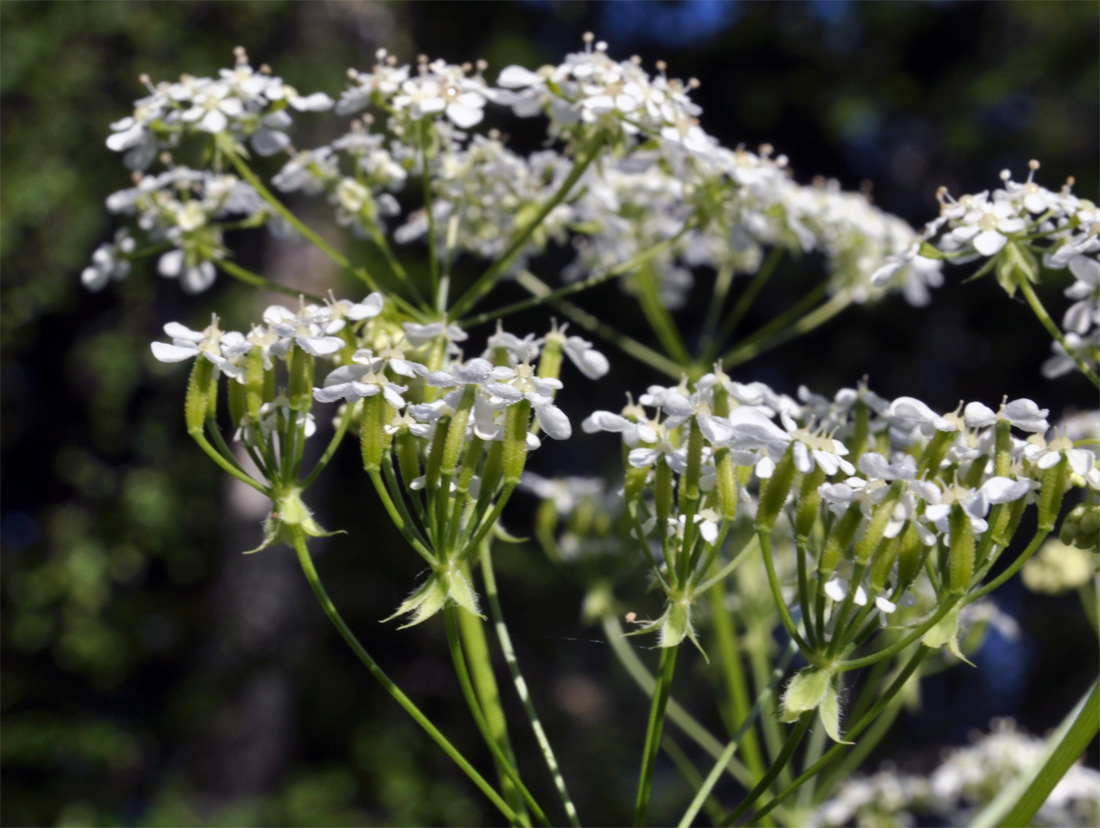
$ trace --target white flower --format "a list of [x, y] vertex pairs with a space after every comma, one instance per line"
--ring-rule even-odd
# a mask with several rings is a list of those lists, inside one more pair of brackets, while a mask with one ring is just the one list
[[81, 282], [88, 289], [94, 292], [101, 290], [112, 280], [120, 280], [126, 276], [130, 269], [130, 262], [127, 257], [135, 248], [135, 242], [127, 228], [120, 228], [116, 233], [112, 242], [101, 244], [93, 254], [91, 264], [82, 271]]
[[1024, 232], [1028, 224], [1015, 214], [1014, 205], [1007, 200], [995, 198], [991, 203], [986, 194], [982, 193], [971, 197], [965, 202], [966, 211], [960, 219], [960, 225], [951, 230], [951, 236], [957, 241], [971, 244], [978, 253], [984, 256], [992, 256], [999, 252], [1006, 244], [1008, 235]]
[[165, 333], [173, 339], [171, 344], [156, 342], [151, 343], [151, 350], [158, 361], [170, 363], [184, 361], [201, 355], [227, 375], [243, 381], [244, 368], [232, 360], [247, 353], [252, 347], [242, 334], [234, 331], [222, 332], [218, 326], [218, 317], [214, 316], [210, 325], [201, 332], [192, 330], [177, 322], [170, 322], [164, 326]]
[[158, 263], [158, 270], [161, 275], [168, 278], [179, 278], [182, 289], [187, 293], [197, 293], [207, 290], [213, 283], [217, 274], [214, 266], [210, 261], [188, 262], [184, 250], [176, 249], [162, 255]]

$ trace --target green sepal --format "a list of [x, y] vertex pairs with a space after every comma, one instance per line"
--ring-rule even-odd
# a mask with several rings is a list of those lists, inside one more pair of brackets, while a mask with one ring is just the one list
[[816, 668], [807, 668], [796, 674], [787, 687], [782, 699], [780, 715], [780, 721], [793, 722], [799, 719], [803, 713], [817, 709], [822, 703], [831, 687], [832, 675], [829, 671]]
[[854, 742], [846, 741], [841, 738], [839, 725], [840, 721], [839, 696], [838, 690], [831, 682], [818, 708], [819, 716], [828, 736], [835, 742], [842, 744], [854, 744]]
[[264, 523], [264, 539], [256, 549], [248, 550], [243, 554], [253, 554], [281, 542], [291, 543], [288, 534], [292, 529], [313, 537], [328, 537], [338, 534], [344, 534], [342, 530], [330, 532], [325, 530], [313, 519], [311, 510], [302, 502], [299, 490], [293, 490], [276, 498], [271, 512]]
[[958, 645], [958, 638], [960, 618], [960, 608], [956, 605], [923, 635], [921, 641], [923, 645], [932, 649], [937, 649], [946, 646], [953, 655], [969, 664], [974, 666], [962, 653]]
[[403, 629], [423, 623], [444, 608], [449, 602], [453, 602], [470, 614], [483, 619], [478, 607], [477, 599], [468, 581], [462, 572], [456, 568], [448, 568], [435, 570], [425, 582], [402, 603], [394, 614], [381, 621], [385, 623], [399, 616], [409, 614], [411, 618], [398, 629]]
[[709, 659], [698, 641], [691, 616], [691, 599], [684, 597], [670, 598], [667, 602], [665, 611], [661, 617], [629, 635], [638, 635], [654, 632], [658, 632], [658, 647], [663, 648], [675, 647], [681, 644], [685, 638], [690, 640], [709, 664]]

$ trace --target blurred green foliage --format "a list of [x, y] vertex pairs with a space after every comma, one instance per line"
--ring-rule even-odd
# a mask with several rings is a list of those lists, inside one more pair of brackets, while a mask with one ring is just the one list
[[[421, 51], [455, 60], [485, 57], [494, 66], [556, 62], [591, 27], [619, 53], [667, 59], [674, 74], [700, 76], [705, 127], [728, 143], [769, 141], [791, 156], [798, 175], [826, 172], [851, 187], [871, 177], [880, 204], [917, 222], [932, 216], [937, 184], [958, 192], [985, 189], [1004, 165], [1020, 172], [1029, 156], [1042, 159], [1045, 183], [1074, 173], [1084, 195], [1098, 192], [1096, 5], [1085, 3], [925, 3], [732, 4], [708, 25], [705, 3], [258, 3], [9, 2], [0, 4], [0, 143], [2, 147], [0, 357], [3, 456], [1, 758], [5, 786], [0, 816], [3, 825], [226, 825], [479, 824], [494, 818], [476, 792], [372, 684], [321, 619], [286, 549], [244, 559], [236, 553], [257, 544], [261, 518], [186, 439], [182, 425], [183, 374], [152, 362], [147, 345], [170, 318], [196, 322], [213, 309], [240, 305], [244, 294], [225, 282], [193, 302], [144, 267], [98, 296], [81, 291], [77, 274], [112, 228], [102, 200], [127, 184], [127, 172], [103, 144], [108, 128], [143, 91], [136, 78], [214, 72], [239, 44], [301, 88], [337, 92], [347, 66], [367, 67], [378, 45], [407, 59]], [[531, 549], [507, 547], [498, 562], [515, 637], [582, 813], [604, 825], [626, 820], [646, 707], [578, 616], [580, 594]], [[960, 386], [1013, 390], [1012, 370], [1031, 377], [1047, 351], [1044, 336], [1011, 340], [994, 365], [968, 337], [977, 328], [1000, 346], [1025, 316], [988, 313], [986, 287], [950, 285], [929, 311], [892, 307], [886, 320], [868, 313], [806, 345], [840, 355], [831, 365], [789, 367], [790, 352], [780, 352], [759, 370], [828, 389], [870, 370], [883, 393], [955, 398]], [[458, 704], [438, 629], [396, 632], [379, 624], [411, 586], [418, 570], [410, 555], [390, 556], [394, 536], [356, 488], [320, 490], [323, 523], [352, 533], [327, 545], [318, 565], [353, 628], [462, 749], [488, 765]], [[1017, 710], [1042, 701], [1034, 726], [1049, 726], [1078, 693], [1074, 677], [1095, 669], [1095, 654], [1061, 668], [1063, 692], [1031, 675], [1012, 702]], [[927, 739], [951, 739], [1000, 711], [973, 703], [972, 720], [925, 723]], [[618, 406], [622, 389], [645, 383], [628, 373], [613, 388], [592, 391], [601, 406]], [[684, 701], [707, 691], [705, 669], [685, 669]], [[670, 774], [668, 808], [653, 815], [670, 819], [685, 795]], [[335, 464], [327, 478], [358, 480], [353, 458]], [[1067, 616], [1049, 623], [1063, 637], [1084, 624]], [[242, 254], [263, 260], [265, 249], [248, 241]], [[520, 753], [534, 747], [516, 730]], [[514, 525], [528, 518], [518, 503]]]

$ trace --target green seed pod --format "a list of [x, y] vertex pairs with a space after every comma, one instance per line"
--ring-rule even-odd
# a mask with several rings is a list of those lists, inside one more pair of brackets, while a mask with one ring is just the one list
[[870, 436], [870, 409], [864, 401], [860, 400], [854, 405], [853, 434], [850, 447], [850, 457], [861, 457], [866, 450]]
[[874, 556], [869, 575], [869, 584], [875, 594], [883, 591], [895, 563], [899, 557], [902, 546], [902, 534], [892, 538], [884, 539], [880, 545], [878, 551]]
[[396, 436], [398, 465], [404, 484], [407, 486], [422, 474], [419, 453], [418, 438], [406, 428], [402, 428]]
[[673, 502], [673, 476], [672, 471], [662, 457], [656, 464], [655, 483], [655, 508], [657, 521], [662, 524], [667, 523], [671, 514]]
[[892, 516], [901, 493], [901, 484], [899, 480], [891, 485], [891, 491], [875, 509], [864, 533], [857, 542], [854, 552], [854, 558], [857, 563], [867, 563], [870, 559], [872, 553], [878, 545]]
[[854, 502], [840, 518], [834, 522], [828, 535], [822, 551], [819, 563], [819, 570], [823, 579], [831, 576], [849, 548], [863, 517], [860, 505]]
[[756, 522], [757, 528], [769, 531], [773, 528], [776, 521], [794, 481], [797, 471], [793, 465], [793, 444], [787, 450], [777, 465], [773, 474], [760, 495]]
[[646, 483], [650, 472], [650, 468], [637, 468], [628, 465], [625, 470], [624, 491], [624, 499], [627, 504], [635, 503], [639, 501], [644, 493]]
[[823, 469], [816, 467], [812, 472], [804, 476], [801, 487], [796, 514], [795, 528], [796, 538], [804, 542], [809, 536], [817, 520], [821, 498], [819, 488], [823, 483], [826, 476]]
[[922, 543], [919, 534], [911, 523], [901, 535], [901, 544], [898, 556], [898, 585], [903, 589], [907, 589], [914, 581], [923, 567], [930, 548]]
[[233, 424], [236, 428], [240, 426], [247, 413], [247, 390], [245, 384], [235, 380], [227, 383], [228, 400], [230, 416]]
[[462, 465], [456, 483], [456, 492], [463, 495], [468, 491], [470, 482], [476, 472], [484, 451], [485, 441], [474, 435], [471, 439], [464, 456]]
[[938, 471], [943, 459], [957, 432], [937, 431], [931, 438], [918, 462], [918, 477], [927, 478], [935, 475]]
[[563, 336], [556, 331], [546, 336], [538, 368], [538, 376], [542, 378], [559, 379], [563, 356]]
[[189, 380], [185, 401], [185, 421], [190, 434], [199, 434], [203, 433], [206, 417], [215, 413], [217, 390], [217, 375], [214, 364], [200, 355], [195, 361]]
[[482, 471], [481, 497], [492, 496], [496, 491], [501, 479], [503, 448], [503, 444], [500, 440], [491, 443]]
[[290, 367], [288, 396], [291, 409], [303, 413], [308, 413], [312, 407], [315, 364], [315, 358], [310, 354], [303, 352], [296, 354]]
[[[274, 371], [269, 372], [265, 371], [261, 352], [257, 349], [252, 349], [248, 355], [246, 369], [247, 409], [249, 417], [256, 421], [259, 417], [261, 407], [266, 400], [273, 399], [274, 383]], [[267, 374], [271, 374], [271, 393], [269, 397], [266, 386]]]
[[703, 445], [703, 435], [694, 416], [690, 420], [687, 454], [687, 467], [686, 472], [679, 488], [680, 501], [679, 505], [681, 513], [686, 513], [696, 507], [700, 497], [699, 483], [700, 479]]
[[516, 485], [521, 478], [527, 455], [527, 437], [530, 420], [531, 402], [524, 399], [508, 408], [507, 412], [502, 454], [502, 471], [505, 485]]
[[1041, 487], [1038, 516], [1038, 526], [1040, 530], [1052, 531], [1061, 508], [1062, 500], [1069, 483], [1068, 462], [1063, 455], [1058, 463], [1045, 471], [1041, 483]]
[[716, 485], [715, 490], [717, 501], [717, 510], [720, 516], [727, 520], [735, 519], [738, 502], [738, 488], [735, 463], [728, 449], [720, 449], [716, 456]]
[[383, 428], [384, 424], [385, 401], [381, 393], [364, 399], [362, 419], [360, 429], [362, 455], [365, 469], [368, 473], [375, 473], [380, 471], [384, 452], [385, 436]]
[[995, 476], [1009, 476], [1011, 468], [1011, 423], [1006, 420], [998, 419], [995, 428], [994, 471]]
[[973, 527], [969, 517], [958, 503], [954, 503], [949, 514], [950, 542], [948, 553], [949, 557], [949, 570], [946, 578], [950, 594], [962, 595], [969, 589], [974, 570], [975, 558], [975, 539]]
[[438, 420], [432, 441], [429, 447], [425, 473], [425, 487], [429, 492], [438, 488], [442, 466], [444, 448], [448, 438], [451, 421], [451, 417], [445, 416]]
[[463, 391], [460, 401], [451, 419], [441, 462], [441, 473], [447, 477], [452, 477], [456, 469], [461, 451], [466, 435], [466, 428], [470, 412], [474, 403], [477, 392], [475, 386], [467, 386]]

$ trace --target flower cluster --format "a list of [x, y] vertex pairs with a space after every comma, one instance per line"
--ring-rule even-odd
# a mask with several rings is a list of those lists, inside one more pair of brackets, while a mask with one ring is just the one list
[[161, 151], [177, 146], [182, 136], [197, 133], [212, 135], [227, 133], [237, 140], [248, 139], [253, 149], [261, 155], [273, 155], [289, 146], [290, 140], [285, 131], [292, 123], [287, 107], [300, 111], [322, 111], [332, 107], [334, 101], [322, 92], [304, 96], [264, 67], [253, 70], [244, 49], [237, 48], [234, 68], [220, 70], [217, 78], [183, 75], [178, 82], [161, 82], [154, 85], [146, 76], [141, 77], [150, 94], [136, 101], [133, 114], [112, 124], [113, 133], [107, 140], [108, 149], [125, 153], [124, 161], [130, 169], [145, 170]]
[[[622, 434], [626, 453], [625, 498], [635, 520], [636, 535], [670, 601], [690, 603], [711, 570], [734, 519], [752, 515], [756, 529], [769, 535], [785, 513], [798, 556], [808, 556], [817, 588], [803, 580], [795, 610], [815, 641], [838, 636], [852, 605], [861, 621], [872, 612], [890, 614], [930, 588], [935, 602], [968, 593], [1010, 539], [1027, 503], [1039, 503], [1040, 522], [1049, 532], [1065, 488], [1074, 485], [1100, 488], [1100, 473], [1095, 454], [1054, 433], [1047, 441], [1047, 411], [1029, 400], [1004, 401], [997, 411], [975, 401], [942, 416], [918, 399], [903, 397], [888, 403], [865, 388], [843, 390], [831, 401], [802, 390], [803, 404], [760, 383], [739, 384], [718, 371], [674, 388], [654, 386], [619, 413], [596, 411], [582, 425], [586, 432], [610, 431]], [[669, 614], [656, 626], [666, 647], [692, 634], [689, 613], [677, 627]], [[927, 560], [937, 572], [928, 586], [918, 583]], [[953, 643], [958, 621], [954, 612], [950, 631], [938, 645]], [[793, 575], [793, 563], [779, 568]]]
[[[1073, 371], [1076, 363], [1095, 369], [1100, 359], [1100, 213], [1095, 204], [1072, 193], [1072, 178], [1058, 191], [1050, 190], [1033, 181], [1040, 162], [1032, 160], [1026, 181], [1017, 183], [1007, 169], [1001, 175], [1003, 187], [953, 199], [944, 188], [939, 192], [940, 216], [926, 225], [921, 238], [929, 243], [915, 246], [904, 256], [892, 259], [893, 266], [934, 256], [960, 265], [984, 259], [979, 275], [992, 271], [1009, 295], [1028, 284], [1040, 282], [1040, 265], [1051, 270], [1066, 270], [1074, 281], [1064, 292], [1073, 302], [1063, 315], [1064, 343], [1053, 342], [1054, 355], [1043, 365], [1043, 372], [1049, 379]], [[880, 283], [891, 275], [889, 266], [875, 275]]]

